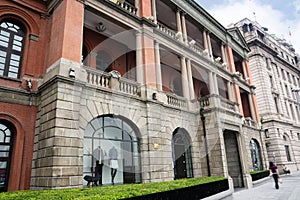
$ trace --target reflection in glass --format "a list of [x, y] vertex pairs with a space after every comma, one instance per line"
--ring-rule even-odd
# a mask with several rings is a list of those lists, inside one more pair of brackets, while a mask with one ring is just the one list
[[[119, 118], [112, 115], [105, 115], [94, 119], [90, 122], [88, 124], [85, 131], [84, 138], [83, 175], [95, 176], [91, 169], [95, 166], [96, 159], [93, 155], [93, 151], [100, 146], [103, 151], [101, 158], [103, 158], [102, 181], [103, 184], [111, 184], [112, 178], [111, 173], [112, 162], [109, 153], [113, 146], [118, 153], [117, 160], [113, 162], [118, 166], [114, 180], [115, 183], [141, 183], [140, 158], [138, 141], [136, 136], [138, 132], [132, 131], [137, 129], [133, 129], [123, 118]], [[88, 183], [84, 181], [84, 186]], [[129, 135], [128, 130], [130, 133]]]

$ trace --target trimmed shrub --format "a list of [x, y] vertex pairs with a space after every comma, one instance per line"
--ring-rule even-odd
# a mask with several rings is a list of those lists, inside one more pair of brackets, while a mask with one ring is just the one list
[[269, 170], [258, 170], [260, 171], [256, 171], [250, 172], [251, 178], [252, 176], [252, 181], [255, 181], [269, 176]]
[[[110, 186], [105, 186], [89, 188], [75, 188], [69, 189], [47, 190], [28, 190], [12, 192], [8, 192], [0, 193], [0, 199], [11, 200], [68, 200], [72, 199], [81, 200], [92, 200], [96, 199], [103, 200], [111, 200], [131, 198], [137, 196], [141, 196], [155, 193], [164, 192], [171, 190], [177, 190], [181, 188], [185, 188], [195, 186], [212, 182], [216, 182], [224, 180], [228, 181], [223, 177], [201, 177], [197, 178], [182, 179], [173, 181], [165, 182], [152, 183], [140, 184], [129, 184]], [[208, 195], [214, 195], [212, 193]]]

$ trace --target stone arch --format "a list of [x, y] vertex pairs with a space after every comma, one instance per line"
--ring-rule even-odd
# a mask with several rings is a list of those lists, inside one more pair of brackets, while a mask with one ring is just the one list
[[[136, 125], [130, 120], [124, 116], [109, 114], [105, 114], [96, 117], [89, 121], [84, 133], [83, 167], [83, 175], [86, 177], [100, 177], [100, 184], [121, 183], [140, 183], [142, 179], [141, 174], [140, 138], [141, 135]], [[90, 171], [98, 162], [101, 164], [101, 169], [98, 175]], [[112, 176], [111, 168], [116, 169], [116, 173]], [[117, 167], [112, 167], [112, 161], [116, 162]]]
[[189, 178], [193, 177], [194, 176], [193, 171], [192, 154], [192, 150], [191, 145], [192, 147], [192, 141], [190, 136], [186, 129], [177, 127], [173, 132], [172, 137], [172, 154], [174, 169], [174, 179]]
[[259, 142], [254, 138], [252, 138], [249, 143], [249, 145], [251, 156], [252, 166], [254, 171], [261, 170], [263, 169], [263, 165], [262, 152], [262, 148]]
[[39, 33], [39, 27], [36, 21], [24, 10], [22, 10], [12, 6], [4, 6], [0, 7], [0, 13], [2, 13], [0, 17], [1, 22], [2, 20], [7, 18], [12, 19], [12, 18], [19, 21], [23, 24], [26, 29], [26, 30], [28, 33], [38, 35]]

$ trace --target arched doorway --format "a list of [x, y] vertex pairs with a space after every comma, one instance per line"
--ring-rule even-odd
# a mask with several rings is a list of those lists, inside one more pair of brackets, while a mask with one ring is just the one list
[[14, 129], [10, 124], [5, 121], [0, 120], [0, 192], [8, 191], [7, 190], [8, 184], [10, 171], [10, 167], [13, 148], [14, 133]]
[[250, 142], [250, 147], [251, 157], [253, 169], [255, 171], [264, 169], [263, 168], [261, 153], [261, 150], [259, 144], [256, 139], [251, 139]]
[[243, 176], [241, 164], [240, 155], [237, 137], [238, 133], [238, 132], [227, 130], [225, 130], [224, 133], [224, 139], [226, 154], [228, 170], [228, 172], [230, 176], [233, 180], [234, 187], [244, 187]]
[[192, 163], [191, 148], [191, 140], [188, 134], [184, 129], [178, 128], [173, 132], [172, 141], [173, 162], [174, 166], [174, 177], [175, 179], [188, 178], [193, 177]]
[[[102, 173], [102, 183], [105, 184], [117, 183], [121, 184], [126, 183], [141, 183], [141, 172], [139, 140], [138, 136], [139, 134], [137, 127], [130, 121], [124, 117], [113, 115], [102, 115], [89, 122], [84, 133], [84, 144], [83, 167], [83, 175], [95, 176], [93, 172], [97, 160], [98, 161], [103, 164]], [[114, 177], [112, 180], [112, 168], [117, 169]], [[116, 163], [114, 168], [112, 162]], [[85, 186], [86, 182], [83, 183]]]

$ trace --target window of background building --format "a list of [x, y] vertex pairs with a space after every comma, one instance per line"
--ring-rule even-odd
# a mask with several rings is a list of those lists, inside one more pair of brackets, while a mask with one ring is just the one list
[[277, 128], [277, 132], [279, 137], [280, 137], [280, 130], [281, 129]]
[[287, 110], [287, 116], [291, 116], [290, 115], [288, 107], [287, 102], [285, 102], [286, 112]]
[[300, 140], [300, 133], [297, 133], [298, 140]]
[[3, 21], [0, 25], [0, 76], [5, 76], [11, 78], [19, 78], [20, 76], [21, 63], [22, 59], [24, 43], [25, 35], [25, 31], [18, 25], [12, 22], [8, 21]]
[[264, 131], [266, 139], [267, 138], [271, 137], [269, 136], [269, 132], [268, 129], [265, 129]]
[[285, 90], [287, 98], [288, 97], [290, 97], [289, 90], [288, 91], [288, 87], [289, 86], [285, 85]]
[[292, 115], [291, 116], [294, 121], [295, 119], [295, 114], [294, 113], [292, 104], [290, 104], [290, 110]]
[[276, 112], [277, 113], [279, 113], [278, 102], [277, 98], [278, 99], [277, 97], [274, 97], [274, 101]]
[[289, 145], [285, 145], [285, 149], [287, 158], [287, 161], [290, 162], [291, 160], [290, 152], [289, 147]]
[[271, 88], [276, 88], [274, 86], [273, 79], [271, 75], [269, 75], [270, 85], [271, 83]]
[[291, 138], [293, 138], [293, 133], [291, 129], [290, 132]]
[[281, 69], [281, 72], [283, 80], [286, 80], [285, 74], [283, 69]]

